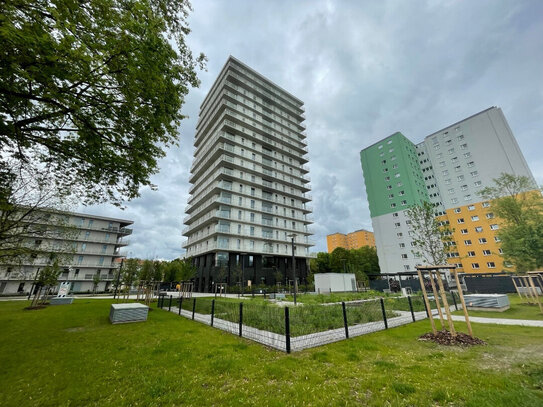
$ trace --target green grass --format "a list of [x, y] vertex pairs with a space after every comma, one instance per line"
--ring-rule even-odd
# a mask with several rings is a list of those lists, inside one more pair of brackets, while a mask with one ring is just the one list
[[[470, 316], [476, 317], [497, 318], [514, 319], [537, 320], [543, 320], [543, 316], [537, 304], [533, 304], [529, 305], [525, 297], [522, 299], [516, 294], [509, 294], [510, 308], [507, 310], [502, 312], [484, 311], [473, 311], [468, 309]], [[462, 311], [453, 313], [459, 315], [463, 315]], [[541, 296], [540, 300], [543, 304], [543, 299]]]
[[[370, 290], [366, 292], [350, 292], [342, 293], [320, 294], [297, 294], [297, 302], [308, 304], [313, 304], [336, 303], [344, 301], [350, 301], [370, 299], [387, 296], [391, 296], [391, 294], [385, 294], [378, 291]], [[293, 295], [286, 295], [285, 301], [293, 301]]]
[[[215, 299], [215, 317], [232, 322], [239, 322], [239, 304], [243, 302], [243, 324], [252, 327], [280, 334], [285, 334], [285, 311], [283, 307], [260, 298], [243, 300], [235, 299]], [[304, 304], [296, 307], [289, 306], [291, 336], [299, 336], [344, 327], [343, 313], [341, 304]], [[352, 304], [348, 304], [346, 311], [349, 325], [378, 321], [382, 321], [382, 312], [380, 304], [377, 300], [375, 301]], [[212, 298], [196, 298], [195, 313], [206, 314], [211, 314], [212, 304]], [[181, 308], [191, 312], [194, 304], [192, 300], [184, 300]], [[393, 317], [396, 315], [387, 304], [387, 318]], [[168, 309], [169, 300], [164, 303], [164, 309]], [[171, 303], [176, 306], [177, 301]]]
[[[108, 321], [110, 300], [81, 299], [68, 306], [59, 306], [33, 311], [23, 311], [24, 302], [0, 302], [0, 406], [255, 406], [310, 406], [449, 406], [543, 406], [543, 329], [473, 324], [475, 335], [487, 341], [488, 345], [469, 348], [450, 348], [418, 341], [418, 336], [430, 330], [428, 320], [288, 355], [155, 308], [145, 323], [112, 325]], [[456, 323], [457, 328], [466, 332], [462, 323]]]

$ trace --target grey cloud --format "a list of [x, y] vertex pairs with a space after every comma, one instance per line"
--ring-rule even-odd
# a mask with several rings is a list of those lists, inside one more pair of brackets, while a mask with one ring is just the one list
[[182, 112], [189, 117], [180, 126], [180, 148], [170, 149], [166, 158], [161, 161], [161, 172], [152, 179], [159, 187], [158, 191], [143, 190], [142, 197], [127, 204], [125, 212], [106, 206], [84, 208], [88, 212], [135, 219], [132, 243], [127, 249], [133, 256], [173, 258], [181, 254], [183, 219], [188, 197], [190, 167], [194, 150], [193, 139], [200, 105], [228, 56], [232, 54], [305, 102], [314, 212], [315, 250], [326, 250], [325, 234], [372, 228], [359, 158], [359, 150], [396, 131], [400, 131], [416, 143], [438, 129], [493, 105], [501, 106], [538, 182], [543, 183], [541, 135], [543, 127], [543, 53], [543, 27], [539, 18], [543, 13], [543, 3], [536, 1], [488, 1], [467, 2], [445, 1], [301, 1], [291, 2], [198, 0], [190, 17], [191, 33], [187, 40], [194, 52], [204, 52], [209, 58], [208, 70], [200, 73], [201, 87], [190, 91]]

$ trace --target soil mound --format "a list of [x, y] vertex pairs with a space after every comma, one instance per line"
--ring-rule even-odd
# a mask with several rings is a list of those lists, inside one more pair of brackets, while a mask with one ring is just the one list
[[473, 338], [467, 334], [461, 332], [457, 332], [455, 337], [449, 331], [445, 330], [441, 330], [434, 334], [433, 332], [427, 333], [419, 337], [419, 340], [424, 341], [431, 341], [442, 345], [453, 346], [465, 346], [482, 345], [486, 345], [486, 342], [478, 338]]

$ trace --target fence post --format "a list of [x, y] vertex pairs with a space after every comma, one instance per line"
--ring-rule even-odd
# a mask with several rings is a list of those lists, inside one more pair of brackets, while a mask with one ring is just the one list
[[179, 317], [181, 315], [182, 305], [183, 300], [183, 296], [180, 296], [179, 300], [179, 304], [178, 304], [179, 306], [178, 313]]
[[169, 297], [169, 302], [168, 311], [171, 312], [172, 296], [171, 294]]
[[384, 302], [383, 298], [380, 298], [380, 301], [383, 318], [385, 329], [388, 329], [388, 325], [385, 308]]
[[194, 320], [195, 314], [196, 298], [197, 297], [193, 298], [192, 316], [192, 320]]
[[415, 316], [412, 303], [411, 296], [407, 296], [410, 309], [410, 310], [412, 317], [413, 322], [415, 322]]
[[161, 297], [160, 294], [157, 302], [157, 308], [161, 308]]
[[212, 300], [211, 309], [211, 327], [213, 327], [214, 319], [215, 302], [215, 299]]
[[285, 334], [286, 348], [286, 352], [289, 353], [291, 352], [290, 333], [290, 325], [289, 308], [285, 306]]
[[244, 303], [240, 302], [239, 309], [239, 336], [242, 337], [242, 330], [243, 312], [243, 304]]
[[458, 308], [455, 296], [453, 291], [450, 291], [453, 301], [455, 308], [456, 311], [458, 311]]
[[346, 311], [346, 307], [345, 302], [342, 302], [343, 317], [345, 330], [345, 334], [347, 339], [349, 338], [348, 324]]

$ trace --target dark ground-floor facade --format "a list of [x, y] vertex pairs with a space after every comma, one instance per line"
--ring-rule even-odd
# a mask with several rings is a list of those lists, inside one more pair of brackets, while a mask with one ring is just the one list
[[[200, 292], [213, 292], [217, 283], [223, 283], [231, 287], [236, 286], [251, 287], [276, 285], [287, 286], [293, 283], [292, 257], [246, 253], [210, 252], [192, 258], [192, 263], [197, 269], [194, 280], [194, 290]], [[309, 270], [309, 258], [295, 257], [296, 278], [299, 284], [306, 284]]]

